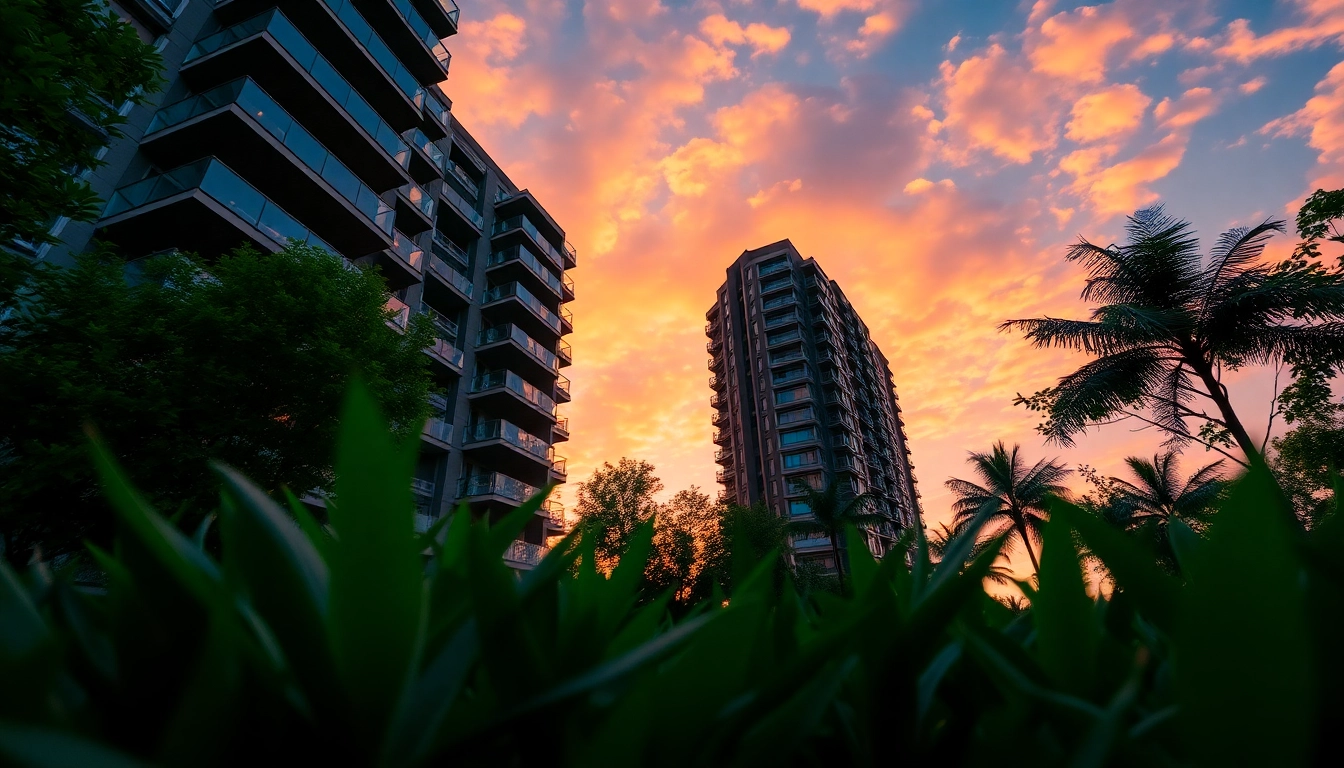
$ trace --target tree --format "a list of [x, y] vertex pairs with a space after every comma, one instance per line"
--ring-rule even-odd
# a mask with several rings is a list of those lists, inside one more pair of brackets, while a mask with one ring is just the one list
[[639, 526], [654, 516], [659, 507], [655, 497], [664, 487], [662, 481], [654, 475], [655, 467], [647, 462], [622, 457], [616, 466], [606, 462], [594, 472], [590, 479], [579, 484], [575, 511], [586, 536], [594, 537], [598, 566], [604, 568], [611, 568], [628, 547], [631, 537]]
[[837, 575], [842, 593], [845, 587], [845, 576], [839, 540], [845, 528], [849, 526], [857, 527], [887, 521], [886, 516], [869, 511], [875, 498], [869, 493], [852, 494], [847, 484], [831, 483], [820, 491], [800, 481], [793, 488], [803, 494], [803, 500], [809, 509], [812, 520], [794, 520], [787, 524], [786, 530], [791, 533], [825, 533], [828, 537], [831, 550], [836, 563]]
[[54, 241], [47, 232], [58, 216], [91, 221], [100, 211], [100, 201], [78, 173], [101, 166], [97, 150], [121, 134], [118, 128], [125, 120], [118, 108], [126, 101], [142, 102], [146, 93], [156, 88], [161, 59], [153, 46], [141, 41], [132, 27], [118, 18], [101, 0], [6, 0], [0, 7], [0, 91], [0, 244], [19, 239], [36, 244]]
[[286, 485], [296, 493], [331, 488], [335, 421], [351, 374], [357, 372], [403, 439], [420, 432], [431, 382], [423, 349], [433, 338], [428, 324], [418, 317], [404, 336], [388, 328], [384, 280], [375, 273], [349, 269], [343, 261], [317, 248], [296, 244], [267, 256], [243, 247], [207, 266], [186, 255], [167, 255], [127, 265], [108, 253], [84, 254], [67, 270], [40, 264], [23, 291], [12, 295], [0, 340], [0, 518], [11, 558], [26, 559], [34, 544], [53, 555], [74, 550], [82, 537], [106, 544], [111, 523], [89, 463], [83, 425], [94, 425], [153, 503], [164, 509], [214, 510], [219, 492], [207, 462], [215, 459], [242, 469], [271, 493]]
[[[945, 524], [940, 524], [927, 538], [927, 543], [932, 562], [941, 563], [950, 545], [959, 533], [958, 530]], [[1005, 553], [1001, 550], [986, 574], [986, 580], [1003, 587], [1011, 587], [1017, 584], [1011, 569], [1007, 564], [1008, 559]], [[980, 538], [967, 552], [962, 568], [967, 566], [984, 553], [987, 548], [992, 543], [992, 539]]]
[[[1022, 330], [1036, 347], [1082, 350], [1095, 358], [1048, 389], [1014, 400], [1048, 416], [1038, 430], [1053, 442], [1064, 445], [1091, 426], [1132, 418], [1163, 430], [1175, 447], [1194, 439], [1240, 462], [1222, 448], [1236, 445], [1248, 459], [1260, 452], [1234, 408], [1222, 379], [1223, 372], [1251, 364], [1291, 364], [1312, 359], [1338, 359], [1344, 337], [1344, 276], [1298, 260], [1272, 266], [1259, 260], [1268, 238], [1285, 229], [1282, 221], [1270, 220], [1251, 228], [1235, 228], [1221, 235], [1205, 264], [1190, 223], [1170, 218], [1160, 206], [1137, 211], [1128, 221], [1128, 244], [1101, 247], [1082, 239], [1068, 250], [1067, 260], [1081, 264], [1089, 275], [1081, 298], [1101, 303], [1086, 321], [1052, 318], [1009, 320], [999, 328]], [[1190, 432], [1186, 419], [1201, 423], [1197, 436]]]
[[659, 506], [655, 515], [655, 529], [654, 548], [646, 575], [651, 589], [658, 591], [671, 587], [676, 588], [677, 598], [685, 602], [702, 591], [697, 589], [709, 552], [720, 535], [720, 507], [695, 485], [678, 492], [667, 502]]
[[785, 521], [761, 502], [747, 506], [728, 504], [718, 509], [717, 536], [713, 530], [706, 538], [702, 569], [694, 587], [693, 595], [708, 595], [716, 582], [726, 594], [732, 595], [736, 577], [744, 577], [769, 556], [775, 559], [775, 578], [778, 585], [787, 577], [787, 566], [783, 557], [788, 545]]
[[1112, 494], [1108, 518], [1111, 522], [1146, 539], [1158, 553], [1160, 561], [1170, 570], [1178, 571], [1178, 564], [1169, 542], [1169, 528], [1172, 521], [1180, 520], [1197, 532], [1203, 532], [1211, 514], [1226, 485], [1220, 473], [1224, 462], [1220, 460], [1200, 468], [1182, 482], [1179, 476], [1179, 462], [1174, 451], [1154, 456], [1151, 461], [1140, 457], [1129, 457], [1124, 460], [1136, 482], [1111, 477]]
[[[982, 512], [988, 515], [980, 535], [982, 539], [990, 539], [1015, 531], [1024, 545], [1035, 571], [1039, 571], [1039, 564], [1031, 542], [1040, 540], [1041, 526], [1048, 515], [1047, 501], [1051, 496], [1066, 497], [1069, 491], [1061, 483], [1071, 471], [1055, 461], [1043, 459], [1028, 468], [1020, 455], [1020, 446], [1015, 445], [1010, 452], [1001, 440], [987, 453], [972, 452], [968, 459], [981, 484], [953, 477], [944, 483], [955, 494], [953, 530], [959, 532], [966, 529]], [[1002, 551], [1012, 553], [1011, 539], [1006, 537]]]

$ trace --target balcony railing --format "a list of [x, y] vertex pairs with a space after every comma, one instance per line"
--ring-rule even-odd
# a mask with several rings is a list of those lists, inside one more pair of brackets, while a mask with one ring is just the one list
[[476, 210], [475, 205], [465, 198], [445, 182], [440, 185], [440, 193], [449, 201], [452, 206], [464, 216], [479, 230], [483, 230], [485, 226], [484, 216]]
[[445, 170], [448, 159], [441, 149], [418, 128], [411, 128], [401, 135], [408, 143], [422, 151], [430, 160], [433, 165], [441, 171]]
[[480, 195], [480, 187], [478, 182], [468, 174], [456, 163], [449, 158], [446, 162], [445, 168], [448, 172], [452, 173], [455, 178], [464, 185], [473, 198], [479, 199]]
[[390, 250], [418, 273], [423, 271], [424, 252], [410, 237], [397, 230], [393, 230], [393, 236], [392, 245]]
[[712, 442], [721, 445], [726, 445], [731, 442], [731, 432], [727, 430], [716, 430], [713, 435]]
[[393, 4], [398, 10], [409, 27], [438, 61], [446, 74], [448, 69], [451, 56], [438, 37], [432, 30], [421, 14], [415, 10], [408, 0], [393, 0]]
[[721, 448], [715, 452], [714, 459], [716, 463], [731, 462], [733, 455], [731, 449], [727, 448]]
[[194, 189], [210, 197], [282, 247], [291, 240], [321, 247], [336, 256], [340, 253], [263, 195], [216, 158], [208, 157], [117, 189], [112, 195], [103, 215], [108, 217]]
[[443, 255], [445, 259], [455, 260], [464, 269], [469, 269], [469, 256], [466, 251], [450, 240], [440, 231], [435, 229], [433, 233], [432, 247]]
[[241, 78], [208, 90], [200, 94], [167, 106], [157, 112], [147, 128], [147, 135], [173, 126], [210, 111], [235, 103], [264, 129], [289, 150], [307, 167], [325, 180], [339, 194], [358, 209], [380, 230], [387, 234], [392, 234], [394, 211], [338, 159], [249, 78]]
[[534, 566], [542, 562], [549, 551], [548, 547], [519, 540], [515, 540], [510, 543], [503, 556], [505, 561]]
[[464, 435], [464, 444], [476, 443], [491, 440], [501, 440], [538, 458], [547, 459], [551, 448], [547, 442], [502, 419], [479, 422], [473, 426], [468, 427]]
[[436, 485], [433, 481], [428, 481], [417, 478], [411, 479], [411, 489], [414, 494], [427, 497], [432, 497], [436, 489]]
[[490, 473], [485, 475], [478, 475], [464, 479], [464, 487], [462, 495], [466, 497], [473, 497], [491, 495], [497, 495], [520, 503], [528, 499], [537, 493], [537, 488], [521, 481], [500, 473]]
[[[522, 229], [553, 263], [562, 270], [565, 269], [565, 255], [546, 239], [526, 215], [521, 214], [502, 220], [496, 221], [491, 236], [500, 234], [515, 229]], [[566, 242], [565, 246], [567, 253], [573, 249]]]
[[353, 37], [357, 40], [397, 86], [419, 110], [424, 104], [425, 92], [414, 77], [349, 0], [322, 0], [344, 25]]
[[791, 293], [775, 297], [763, 302], [762, 309], [767, 311], [779, 307], [795, 303], [797, 299], [796, 294]]
[[387, 322], [400, 329], [404, 330], [408, 327], [411, 312], [410, 307], [399, 299], [395, 297], [389, 297], [385, 305], [386, 309], [391, 310], [394, 314]]
[[325, 92], [343, 108], [352, 121], [361, 126], [387, 153], [393, 160], [404, 168], [409, 168], [410, 148], [401, 137], [335, 69], [278, 9], [273, 9], [200, 40], [191, 48], [184, 60], [184, 64], [264, 31], [298, 63], [303, 70], [313, 76]]
[[507, 389], [520, 396], [539, 410], [553, 418], [556, 413], [556, 404], [554, 400], [513, 372], [504, 370], [478, 375], [472, 379], [471, 392], [480, 393], [497, 388]]
[[572, 362], [573, 358], [571, 344], [564, 339], [560, 339], [557, 344], [557, 356], [567, 362]]
[[430, 354], [442, 359], [449, 365], [460, 370], [464, 364], [464, 352], [453, 345], [443, 338], [436, 337], [434, 341], [426, 350]]
[[528, 250], [521, 246], [515, 245], [501, 251], [492, 252], [487, 261], [487, 267], [499, 266], [510, 261], [517, 261], [521, 263], [552, 290], [557, 297], [562, 297], [564, 293], [561, 278], [544, 265]]
[[445, 444], [451, 444], [452, 432], [453, 425], [441, 418], [435, 417], [428, 417], [422, 430], [422, 434], [433, 439]]
[[552, 474], [562, 477], [567, 476], [567, 458], [559, 455], [555, 453], [554, 448], [551, 448], [547, 456], [551, 462], [551, 470]]
[[776, 365], [805, 359], [804, 351], [798, 350], [791, 351], [773, 354], [770, 357], [770, 365]]
[[426, 97], [425, 110], [429, 114], [446, 130], [450, 128], [451, 124], [451, 109], [450, 105], [444, 104], [442, 100], [431, 91], [426, 91]]
[[459, 8], [455, 0], [437, 0], [438, 4], [444, 11], [447, 17], [452, 21], [454, 25], [457, 25], [460, 12]]
[[557, 419], [556, 423], [554, 426], [554, 431], [562, 432], [568, 435], [569, 429], [569, 421], [568, 417], [562, 417]]
[[572, 330], [573, 326], [573, 313], [568, 307], [562, 304], [560, 308], [559, 314], [564, 325], [568, 325]]
[[419, 210], [432, 221], [434, 217], [434, 199], [422, 188], [413, 182], [409, 182], [398, 189], [398, 193]]
[[418, 314], [423, 314], [429, 317], [440, 337], [454, 341], [458, 336], [459, 329], [457, 323], [422, 301], [417, 309]]
[[764, 326], [767, 329], [784, 325], [788, 323], [801, 321], [801, 316], [797, 310], [773, 317], [767, 319]]
[[473, 286], [471, 281], [437, 256], [431, 255], [429, 261], [430, 270], [443, 278], [470, 299], [473, 294]]
[[484, 329], [477, 336], [477, 346], [481, 347], [503, 341], [510, 340], [522, 347], [527, 353], [547, 368], [557, 372], [559, 368], [558, 358], [556, 354], [550, 351], [519, 328], [512, 324], [504, 324]]
[[569, 379], [562, 375], [558, 375], [555, 386], [557, 391], [562, 393], [567, 397], [571, 397], [571, 383]]
[[767, 346], [774, 346], [792, 341], [799, 340], [802, 338], [801, 332], [796, 329], [777, 334], [771, 334], [767, 335]]
[[493, 287], [487, 290], [482, 297], [483, 306], [514, 296], [530, 309], [549, 327], [559, 334], [561, 330], [561, 318], [517, 282], [511, 282], [506, 284]]
[[758, 275], [761, 278], [786, 270], [790, 268], [790, 263], [786, 260], [772, 264], [763, 266], [758, 269]]
[[760, 293], [763, 295], [787, 287], [792, 286], [793, 282], [791, 277], [787, 277], [770, 281], [763, 281], [760, 287]]

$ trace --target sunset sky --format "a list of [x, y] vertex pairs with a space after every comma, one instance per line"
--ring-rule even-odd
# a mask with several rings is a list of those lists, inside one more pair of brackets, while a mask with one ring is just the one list
[[[729, 263], [743, 251], [787, 237], [839, 282], [891, 360], [929, 523], [948, 519], [947, 477], [966, 474], [965, 455], [1001, 439], [1022, 444], [1029, 457], [1057, 456], [1119, 475], [1122, 456], [1156, 452], [1161, 437], [1113, 425], [1066, 450], [1042, 444], [1033, 415], [1011, 405], [1012, 396], [1046, 388], [1078, 362], [995, 331], [1007, 318], [1082, 314], [1079, 272], [1062, 261], [1065, 245], [1080, 235], [1104, 243], [1121, 240], [1124, 215], [1158, 200], [1194, 223], [1207, 244], [1225, 228], [1294, 215], [1299, 201], [1318, 186], [1344, 186], [1344, 0], [1200, 1], [1124, 0], [1092, 6], [984, 0], [735, 0], [723, 2], [467, 0], [446, 87], [454, 112], [516, 183], [533, 191], [577, 246], [573, 387], [568, 492], [603, 461], [633, 456], [655, 464], [670, 493], [693, 483], [715, 492], [704, 315]], [[1230, 385], [1244, 421], [1263, 436], [1272, 375], [1243, 371]], [[1196, 446], [1186, 451], [1188, 469], [1217, 457]], [[1277, 256], [1293, 244], [1280, 237]]]

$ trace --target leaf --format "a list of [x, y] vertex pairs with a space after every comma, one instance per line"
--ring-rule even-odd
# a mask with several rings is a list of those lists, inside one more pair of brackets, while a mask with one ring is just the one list
[[775, 766], [788, 763], [793, 756], [797, 755], [804, 740], [813, 736], [824, 714], [832, 705], [844, 681], [858, 666], [858, 657], [852, 654], [840, 659], [831, 661], [801, 687], [788, 700], [764, 717], [757, 719], [743, 736], [738, 748], [739, 765]]
[[849, 570], [848, 574], [852, 589], [855, 595], [863, 594], [872, 584], [878, 572], [879, 566], [868, 547], [867, 541], [854, 525], [845, 524], [844, 529], [848, 559]]
[[69, 732], [31, 725], [0, 722], [0, 753], [15, 765], [30, 766], [34, 768], [67, 768], [74, 765], [83, 768], [149, 768], [149, 764]]
[[1261, 462], [1255, 462], [1249, 472], [1236, 483], [1210, 526], [1209, 536], [1199, 556], [1199, 567], [1190, 576], [1177, 633], [1177, 682], [1186, 728], [1196, 754], [1209, 765], [1302, 765], [1307, 762], [1313, 739], [1314, 654], [1309, 632], [1302, 565], [1296, 553], [1291, 513], [1284, 505], [1271, 475]]
[[1044, 523], [1043, 545], [1040, 557], [1039, 588], [1032, 603], [1032, 615], [1037, 631], [1036, 645], [1040, 664], [1053, 679], [1056, 686], [1087, 698], [1092, 691], [1098, 643], [1098, 628], [1093, 618], [1094, 603], [1087, 595], [1078, 554], [1074, 546], [1071, 528], [1064, 518], [1053, 517]]
[[312, 547], [317, 551], [324, 562], [328, 560], [330, 554], [328, 545], [331, 540], [309, 510], [287, 487], [283, 491], [289, 510]]
[[407, 679], [420, 623], [423, 566], [414, 536], [413, 509], [410, 486], [413, 452], [398, 450], [365, 387], [356, 379], [351, 385], [342, 416], [336, 463], [335, 505], [328, 509], [337, 537], [331, 547], [327, 625], [334, 659], [355, 712], [355, 719], [370, 750], [375, 743]]
[[50, 640], [50, 634], [48, 628], [14, 573], [4, 561], [0, 558], [0, 660], [10, 663], [19, 661], [29, 656]]

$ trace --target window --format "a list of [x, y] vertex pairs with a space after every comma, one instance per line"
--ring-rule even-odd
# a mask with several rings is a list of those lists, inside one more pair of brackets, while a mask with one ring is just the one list
[[783, 467], [786, 469], [798, 468], [817, 464], [819, 460], [816, 450], [811, 450], [783, 455]]
[[789, 502], [789, 510], [790, 516], [802, 516], [811, 514], [811, 510], [805, 501], [794, 500]]
[[775, 393], [775, 404], [781, 405], [809, 398], [811, 392], [807, 386], [802, 386], [791, 389], [779, 391]]
[[810, 406], [801, 409], [797, 409], [780, 413], [778, 418], [778, 422], [781, 427], [794, 423], [810, 420], [814, 418], [814, 414], [813, 410]]
[[815, 428], [808, 428], [803, 429], [781, 432], [780, 436], [781, 446], [787, 446], [817, 439], [817, 434]]

